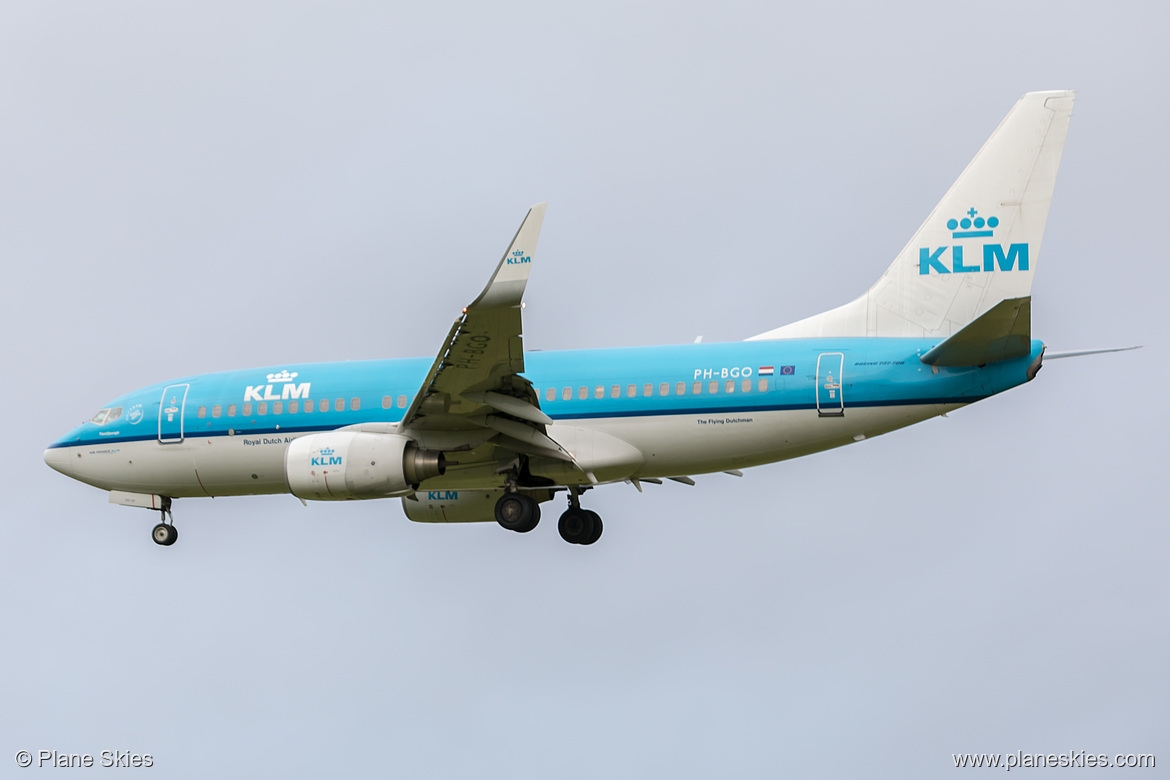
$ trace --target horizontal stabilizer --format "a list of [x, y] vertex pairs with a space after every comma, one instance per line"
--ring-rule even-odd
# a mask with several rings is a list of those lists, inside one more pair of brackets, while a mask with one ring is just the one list
[[929, 351], [920, 358], [924, 364], [948, 367], [975, 366], [1025, 356], [1031, 352], [1030, 315], [1030, 296], [1018, 298], [1005, 299]]

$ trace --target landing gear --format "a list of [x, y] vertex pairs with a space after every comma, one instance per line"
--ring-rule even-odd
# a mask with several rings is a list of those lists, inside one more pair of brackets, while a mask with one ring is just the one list
[[163, 546], [172, 546], [177, 540], [178, 535], [177, 530], [173, 525], [169, 525], [165, 523], [159, 523], [153, 528], [152, 537], [156, 544]]
[[521, 533], [525, 533], [534, 529], [540, 520], [540, 510], [538, 502], [528, 495], [517, 492], [510, 492], [504, 494], [497, 502], [495, 506], [495, 517], [498, 523], [506, 529]]
[[561, 516], [558, 523], [558, 529], [563, 539], [571, 544], [590, 545], [596, 542], [600, 537], [603, 531], [603, 524], [599, 515], [591, 510], [584, 509], [580, 506], [578, 491], [571, 487], [569, 499], [570, 507]]
[[[173, 515], [171, 511], [171, 499], [168, 497], [164, 497], [162, 506], [159, 510], [163, 520], [152, 529], [152, 537], [155, 543], [161, 546], [171, 546], [177, 541], [178, 535], [177, 529], [173, 524]], [[170, 522], [167, 521], [169, 517]]]

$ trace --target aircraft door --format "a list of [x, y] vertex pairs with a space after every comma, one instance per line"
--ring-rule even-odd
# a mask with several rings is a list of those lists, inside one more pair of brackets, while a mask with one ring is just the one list
[[843, 385], [842, 377], [843, 371], [843, 353], [823, 353], [818, 357], [816, 390], [817, 396], [817, 408], [819, 416], [844, 416]]
[[184, 437], [183, 418], [187, 393], [189, 388], [188, 384], [168, 385], [164, 390], [160, 401], [158, 438], [159, 444], [176, 443], [182, 442]]

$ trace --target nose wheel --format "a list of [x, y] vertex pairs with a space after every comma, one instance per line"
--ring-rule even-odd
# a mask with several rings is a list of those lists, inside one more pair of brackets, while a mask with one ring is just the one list
[[161, 546], [171, 546], [177, 541], [178, 535], [177, 529], [173, 524], [173, 515], [171, 511], [171, 498], [164, 497], [162, 506], [159, 511], [163, 521], [159, 523], [152, 529], [152, 538], [155, 543]]

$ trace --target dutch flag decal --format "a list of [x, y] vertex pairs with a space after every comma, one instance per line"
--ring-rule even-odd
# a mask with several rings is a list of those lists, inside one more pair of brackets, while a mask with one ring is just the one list
[[759, 376], [770, 376], [774, 374], [774, 366], [764, 366], [759, 368], [758, 373]]

